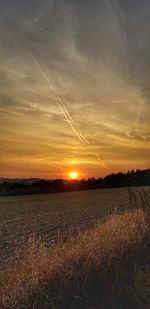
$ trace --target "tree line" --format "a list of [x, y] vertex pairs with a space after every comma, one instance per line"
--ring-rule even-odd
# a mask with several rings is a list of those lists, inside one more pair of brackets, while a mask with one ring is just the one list
[[142, 186], [146, 186], [150, 185], [150, 169], [142, 170], [136, 169], [138, 170], [132, 170], [125, 173], [121, 172], [115, 174], [111, 174], [106, 176], [102, 178], [95, 179], [94, 177], [88, 179], [74, 180], [65, 180], [61, 179], [51, 180], [39, 179], [32, 182], [28, 182], [23, 180], [17, 180], [12, 182], [8, 180], [4, 180], [0, 185], [0, 196], [15, 195], [38, 194], [50, 193], [63, 192], [77, 191], [84, 190], [98, 189], [124, 187]]

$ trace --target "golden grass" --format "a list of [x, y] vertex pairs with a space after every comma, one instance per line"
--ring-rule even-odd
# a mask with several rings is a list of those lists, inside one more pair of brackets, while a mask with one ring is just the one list
[[[143, 253], [146, 248], [147, 251], [149, 227], [146, 216], [141, 208], [131, 212], [127, 212], [121, 215], [114, 215], [104, 223], [79, 235], [79, 236], [62, 245], [53, 246], [49, 250], [42, 242], [37, 249], [34, 238], [29, 239], [24, 252], [24, 256], [19, 265], [8, 271], [1, 274], [0, 287], [0, 308], [4, 308], [9, 306], [14, 306], [14, 308], [88, 308], [86, 301], [89, 296], [89, 285], [92, 296], [92, 285], [95, 284], [100, 287], [100, 291], [105, 291], [106, 287], [106, 294], [120, 284], [121, 276], [124, 278], [129, 274], [133, 272], [132, 262]], [[103, 295], [99, 295], [99, 301], [103, 300]], [[97, 308], [104, 308], [101, 303]], [[74, 301], [74, 307], [71, 306]]]

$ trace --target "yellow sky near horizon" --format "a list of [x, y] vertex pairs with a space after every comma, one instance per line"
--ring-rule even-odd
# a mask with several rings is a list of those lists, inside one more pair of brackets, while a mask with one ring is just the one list
[[112, 172], [123, 171], [140, 168], [142, 169], [150, 167], [150, 132], [149, 93], [148, 85], [150, 80], [149, 63], [149, 16], [145, 16], [148, 8], [140, 4], [135, 8], [125, 5], [122, 1], [94, 2], [74, 1], [61, 1], [57, 4], [53, 1], [30, 1], [31, 4], [16, 0], [13, 4], [8, 3], [0, 4], [0, 36], [1, 40], [0, 55], [0, 133], [0, 177], [30, 177], [53, 178], [66, 178], [69, 171], [78, 171], [83, 178], [103, 176]]

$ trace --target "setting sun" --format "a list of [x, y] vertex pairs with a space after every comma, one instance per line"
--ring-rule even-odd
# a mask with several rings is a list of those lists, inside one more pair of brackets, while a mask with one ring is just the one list
[[72, 179], [77, 179], [79, 176], [80, 175], [76, 172], [73, 171], [69, 173], [69, 177]]

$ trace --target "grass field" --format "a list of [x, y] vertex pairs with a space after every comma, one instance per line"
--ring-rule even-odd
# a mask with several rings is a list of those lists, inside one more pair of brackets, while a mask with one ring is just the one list
[[[1, 293], [0, 304], [7, 308], [8, 305], [18, 308], [123, 308], [148, 308], [149, 298], [148, 286], [150, 282], [149, 263], [149, 221], [146, 208], [149, 204], [150, 187], [135, 188], [129, 193], [128, 188], [89, 191], [44, 195], [1, 198], [0, 203], [1, 220], [0, 224], [1, 234]], [[123, 302], [127, 302], [124, 307]], [[138, 206], [139, 210], [135, 210]]]
[[[21, 249], [21, 245], [29, 236], [34, 235], [37, 240], [40, 238], [49, 245], [55, 242], [62, 240], [62, 241], [83, 230], [92, 226], [103, 219], [117, 207], [124, 210], [128, 206], [129, 200], [128, 188], [121, 188], [119, 189], [110, 189], [86, 191], [64, 193], [27, 196], [6, 197], [0, 198], [0, 231], [1, 235], [0, 250], [1, 254], [0, 261], [1, 261], [0, 266], [4, 267], [4, 263], [10, 265], [10, 260], [16, 261], [17, 256], [19, 259], [19, 253]], [[141, 191], [143, 188], [134, 188], [135, 192]], [[145, 187], [146, 192], [150, 192], [150, 187]]]

